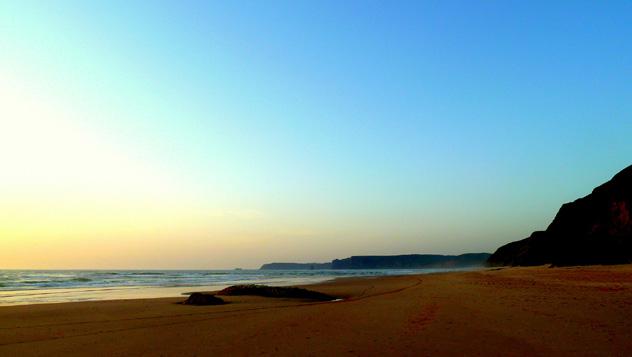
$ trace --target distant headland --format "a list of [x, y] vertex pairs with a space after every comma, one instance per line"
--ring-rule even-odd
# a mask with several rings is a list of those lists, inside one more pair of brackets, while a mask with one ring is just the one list
[[467, 253], [469, 254], [455, 255], [411, 254], [407, 255], [377, 256], [354, 256], [342, 259], [335, 259], [329, 263], [271, 263], [262, 265], [260, 269], [265, 270], [306, 270], [329, 269], [412, 269], [435, 268], [461, 268], [483, 266], [491, 254], [487, 253]]
[[632, 216], [630, 210], [632, 206], [632, 166], [628, 166], [609, 181], [594, 189], [591, 194], [572, 202], [564, 204], [546, 230], [533, 232], [530, 237], [507, 244], [499, 248], [488, 260], [489, 265], [513, 265], [522, 266], [551, 264], [559, 266], [602, 264], [619, 264], [632, 262]]

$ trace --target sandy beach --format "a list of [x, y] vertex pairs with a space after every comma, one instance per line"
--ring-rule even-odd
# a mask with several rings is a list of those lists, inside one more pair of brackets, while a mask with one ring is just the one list
[[181, 298], [127, 300], [0, 307], [0, 356], [82, 355], [105, 356], [129, 356], [264, 355], [585, 355], [626, 355], [632, 348], [632, 267], [628, 266], [554, 268], [516, 268], [391, 277], [342, 279], [310, 286], [308, 288], [344, 298], [341, 302], [316, 302], [254, 297], [224, 297], [231, 303], [220, 306], [187, 306], [175, 304]]

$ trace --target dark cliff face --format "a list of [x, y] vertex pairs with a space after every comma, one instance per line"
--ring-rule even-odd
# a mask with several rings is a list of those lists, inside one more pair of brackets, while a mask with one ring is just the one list
[[488, 260], [489, 265], [535, 265], [548, 264], [561, 265], [616, 264], [632, 262], [632, 171], [631, 165], [616, 175], [608, 182], [596, 188], [587, 196], [563, 205], [546, 231], [533, 233], [529, 238], [507, 244], [499, 248]]
[[335, 269], [405, 269], [428, 268], [462, 268], [480, 266], [484, 266], [486, 261], [490, 255], [489, 253], [468, 253], [456, 256], [448, 255], [413, 254], [407, 255], [383, 256], [354, 256], [342, 259], [336, 259], [329, 263], [273, 263], [265, 264], [259, 269], [266, 270], [292, 270]]
[[343, 259], [335, 259], [332, 263], [332, 269], [408, 269], [431, 268], [456, 268], [482, 266], [490, 255], [489, 253], [470, 253], [457, 256], [443, 255], [430, 255], [418, 254], [390, 256], [354, 256]]

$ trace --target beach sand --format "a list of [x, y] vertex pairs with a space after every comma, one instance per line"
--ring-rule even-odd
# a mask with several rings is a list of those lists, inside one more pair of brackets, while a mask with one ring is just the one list
[[623, 266], [556, 268], [514, 268], [392, 277], [341, 279], [312, 286], [308, 288], [345, 298], [340, 302], [314, 302], [254, 297], [224, 297], [230, 304], [219, 306], [187, 306], [174, 304], [182, 298], [128, 300], [0, 307], [0, 356], [80, 355], [101, 356], [202, 356], [214, 354], [225, 355], [477, 355], [508, 356], [541, 355], [629, 355], [632, 351], [632, 265]]

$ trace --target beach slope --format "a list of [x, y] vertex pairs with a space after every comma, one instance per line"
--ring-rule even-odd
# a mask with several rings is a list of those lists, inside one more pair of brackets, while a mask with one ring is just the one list
[[241, 296], [224, 297], [229, 304], [218, 306], [188, 306], [175, 304], [182, 299], [149, 299], [0, 307], [0, 356], [80, 355], [119, 356], [261, 355], [484, 355], [500, 356], [523, 355], [623, 355], [632, 350], [632, 265], [623, 266], [564, 268], [529, 267], [393, 277], [342, 279], [309, 287], [314, 290], [345, 298], [339, 302], [321, 302]]

